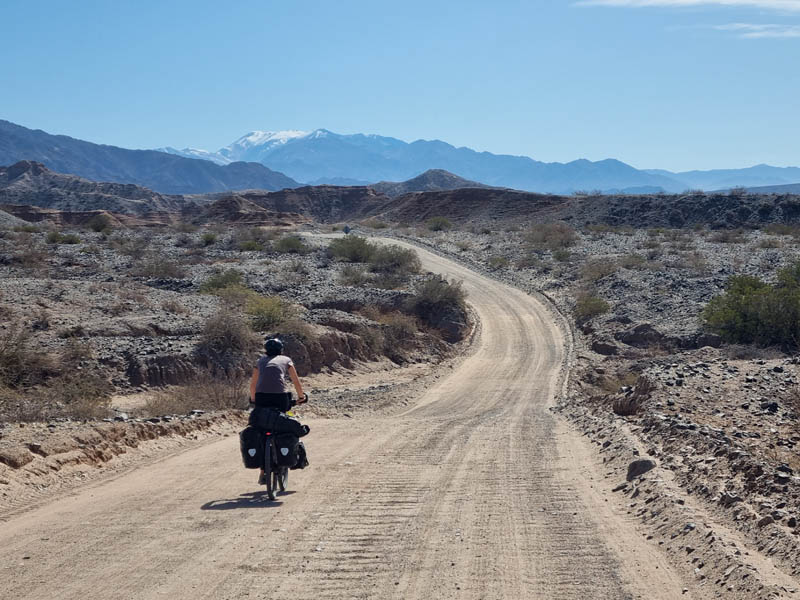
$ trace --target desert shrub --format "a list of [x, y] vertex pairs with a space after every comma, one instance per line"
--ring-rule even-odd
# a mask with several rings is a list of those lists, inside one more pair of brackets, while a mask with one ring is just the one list
[[193, 233], [198, 230], [198, 226], [188, 222], [179, 222], [172, 226], [174, 230], [179, 233]]
[[236, 371], [230, 374], [219, 373], [211, 370], [203, 370], [191, 379], [189, 383], [158, 392], [148, 398], [143, 408], [137, 411], [137, 415], [143, 417], [150, 417], [180, 414], [188, 414], [193, 410], [210, 410], [243, 409], [248, 407], [247, 398], [249, 394], [247, 373]]
[[743, 197], [748, 195], [749, 193], [747, 188], [742, 186], [737, 186], [730, 189], [728, 193], [729, 196], [738, 198]]
[[415, 294], [408, 303], [409, 312], [414, 314], [427, 323], [434, 324], [444, 316], [456, 313], [462, 314], [466, 313], [466, 294], [462, 287], [461, 282], [451, 282], [438, 274], [424, 280], [418, 287]]
[[68, 234], [64, 234], [55, 231], [51, 231], [46, 236], [45, 241], [49, 244], [79, 244], [81, 241], [79, 236], [73, 233]]
[[500, 255], [493, 255], [486, 261], [490, 269], [495, 270], [503, 269], [508, 267], [510, 261], [506, 256]]
[[256, 331], [266, 331], [277, 326], [283, 322], [293, 314], [290, 305], [285, 302], [278, 296], [262, 296], [254, 293], [245, 303], [245, 312], [250, 318], [251, 327]]
[[132, 274], [138, 277], [142, 277], [160, 279], [182, 279], [186, 274], [183, 268], [178, 263], [166, 256], [154, 254], [139, 262], [131, 269]]
[[175, 314], [185, 314], [189, 312], [189, 309], [182, 303], [175, 299], [168, 299], [161, 303], [161, 308], [166, 311]]
[[287, 254], [306, 254], [311, 252], [311, 248], [305, 243], [301, 237], [294, 235], [288, 235], [276, 240], [273, 244], [273, 249], [277, 252]]
[[546, 271], [548, 270], [548, 266], [537, 254], [530, 252], [519, 258], [515, 263], [515, 268], [520, 269], [533, 269]]
[[615, 261], [607, 259], [592, 259], [583, 264], [580, 269], [581, 277], [588, 281], [593, 282], [599, 281], [601, 279], [617, 272], [620, 266]]
[[421, 268], [421, 263], [417, 254], [413, 249], [408, 249], [393, 245], [378, 247], [369, 261], [371, 270], [378, 273], [407, 274], [418, 272]]
[[359, 286], [364, 284], [368, 279], [365, 269], [362, 267], [347, 264], [339, 271], [338, 281], [341, 285], [352, 286]]
[[216, 243], [217, 239], [217, 234], [210, 232], [205, 232], [201, 237], [201, 241], [202, 245], [207, 247]]
[[800, 238], [800, 225], [779, 223], [773, 223], [764, 227], [763, 231], [772, 235], [787, 236], [791, 236], [796, 238]]
[[233, 269], [229, 269], [213, 274], [198, 288], [202, 293], [214, 293], [219, 290], [232, 286], [241, 286], [244, 280], [243, 275], [240, 271]]
[[210, 292], [219, 297], [224, 304], [232, 308], [243, 309], [250, 298], [258, 293], [242, 285], [235, 284], [222, 287]]
[[712, 242], [730, 244], [740, 244], [746, 242], [744, 231], [740, 229], [733, 230], [720, 230], [713, 234], [709, 239]]
[[109, 232], [112, 228], [112, 220], [107, 214], [97, 214], [90, 219], [86, 224], [87, 227], [93, 231], [100, 233], [101, 232]]
[[237, 249], [241, 252], [263, 251], [267, 248], [263, 243], [255, 240], [243, 240], [237, 243]]
[[609, 303], [603, 299], [590, 293], [583, 293], [577, 297], [575, 307], [573, 311], [576, 322], [584, 322], [609, 311], [610, 307]]
[[451, 221], [445, 217], [441, 216], [435, 216], [426, 220], [425, 224], [428, 230], [433, 231], [445, 231], [450, 229], [454, 226]]
[[374, 275], [370, 280], [370, 285], [380, 289], [393, 290], [405, 288], [409, 281], [409, 274], [402, 272], [382, 272]]
[[119, 253], [130, 257], [135, 260], [140, 260], [145, 254], [150, 245], [151, 240], [149, 236], [119, 237], [115, 237], [110, 240], [111, 246]]
[[647, 260], [645, 257], [635, 253], [634, 253], [624, 255], [618, 259], [618, 263], [622, 268], [631, 269], [637, 269], [642, 268], [646, 266]]
[[374, 218], [361, 221], [361, 225], [373, 229], [385, 229], [389, 227], [388, 223], [379, 220]]
[[780, 270], [775, 284], [768, 284], [756, 277], [745, 275], [734, 276], [729, 279], [724, 293], [711, 299], [702, 313], [702, 319], [707, 329], [720, 335], [726, 341], [732, 343], [754, 344], [760, 346], [776, 345], [788, 349], [796, 349], [800, 344], [800, 260]]
[[24, 247], [19, 251], [11, 255], [11, 262], [17, 264], [26, 269], [36, 270], [45, 267], [47, 263], [48, 253], [43, 247], [34, 245]]
[[559, 223], [538, 224], [533, 226], [524, 236], [524, 240], [528, 246], [537, 248], [555, 250], [568, 248], [575, 244], [578, 238], [574, 229], [567, 224], [558, 222]]
[[552, 257], [555, 261], [560, 262], [566, 262], [570, 260], [571, 256], [571, 251], [561, 248], [552, 252]]
[[348, 236], [332, 240], [328, 247], [328, 251], [333, 257], [343, 261], [364, 263], [370, 261], [378, 249], [376, 245], [365, 238], [357, 236]]
[[0, 332], [0, 385], [10, 388], [19, 388], [39, 383], [48, 377], [57, 373], [58, 365], [51, 356], [43, 352], [33, 344], [31, 331], [18, 322], [12, 322], [10, 326]]
[[758, 248], [767, 249], [774, 249], [781, 248], [782, 244], [780, 240], [770, 237], [767, 237], [760, 239], [757, 245]]
[[455, 243], [456, 248], [460, 251], [458, 252], [464, 252], [471, 249], [472, 247], [472, 243], [468, 241], [464, 240], [457, 240]]
[[258, 346], [259, 339], [251, 330], [246, 321], [234, 312], [223, 309], [208, 318], [204, 323], [198, 347], [202, 355], [209, 356], [229, 354], [238, 355], [245, 355], [254, 351]]
[[24, 225], [18, 225], [13, 227], [12, 231], [20, 233], [38, 233], [41, 231], [39, 227], [31, 224], [26, 224]]

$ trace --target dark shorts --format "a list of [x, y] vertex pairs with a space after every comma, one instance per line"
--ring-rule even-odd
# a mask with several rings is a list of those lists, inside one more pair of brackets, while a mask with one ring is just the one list
[[282, 412], [286, 412], [290, 410], [293, 404], [292, 399], [292, 395], [290, 392], [286, 393], [261, 393], [257, 392], [255, 395], [255, 407], [260, 408], [272, 408]]

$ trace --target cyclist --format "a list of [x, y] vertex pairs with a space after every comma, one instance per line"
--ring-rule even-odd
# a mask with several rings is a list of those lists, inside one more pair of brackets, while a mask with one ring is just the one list
[[[302, 404], [308, 402], [308, 397], [304, 392], [293, 362], [290, 357], [283, 355], [283, 343], [277, 338], [272, 338], [265, 341], [265, 355], [260, 358], [253, 370], [250, 386], [250, 402], [254, 409], [273, 409], [283, 412], [289, 411], [294, 403], [291, 393], [288, 389], [289, 383], [288, 378], [294, 386], [298, 399], [296, 404]], [[267, 478], [262, 468], [259, 479], [259, 484], [263, 485]]]

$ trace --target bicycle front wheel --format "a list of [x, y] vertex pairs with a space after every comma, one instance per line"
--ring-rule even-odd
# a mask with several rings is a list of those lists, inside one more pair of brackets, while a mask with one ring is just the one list
[[276, 479], [277, 483], [277, 489], [281, 492], [285, 492], [288, 486], [288, 482], [289, 470], [287, 467], [280, 467], [275, 474]]
[[265, 454], [265, 462], [266, 484], [267, 496], [270, 501], [274, 501], [275, 499], [276, 482], [274, 480], [271, 462], [272, 458], [270, 454], [271, 446], [268, 440], [266, 445]]

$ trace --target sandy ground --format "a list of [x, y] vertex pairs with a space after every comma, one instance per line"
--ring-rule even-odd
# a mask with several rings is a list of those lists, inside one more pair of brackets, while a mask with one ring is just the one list
[[257, 473], [242, 469], [236, 437], [221, 439], [135, 470], [126, 476], [88, 486], [76, 494], [15, 517], [0, 527], [0, 597], [12, 599], [305, 598], [627, 599], [706, 598], [702, 589], [684, 583], [610, 494], [594, 450], [549, 410], [560, 387], [567, 344], [550, 311], [535, 298], [422, 250], [425, 267], [462, 280], [482, 325], [474, 352], [399, 415], [309, 421], [314, 432], [306, 439], [312, 467], [290, 475], [289, 492], [270, 503], [255, 482]]

